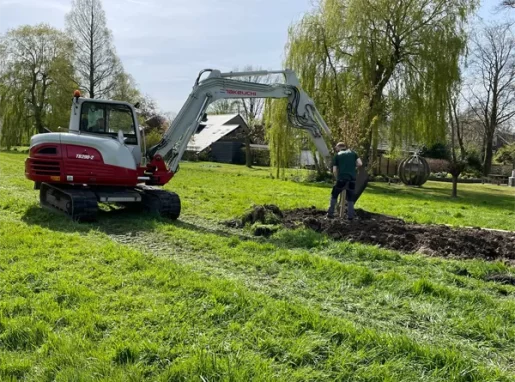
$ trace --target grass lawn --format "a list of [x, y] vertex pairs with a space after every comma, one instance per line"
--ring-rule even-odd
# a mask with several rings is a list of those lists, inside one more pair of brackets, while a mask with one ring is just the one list
[[[0, 380], [57, 381], [146, 381], [207, 381], [274, 380], [309, 381], [332, 380], [379, 381], [507, 381], [515, 380], [515, 286], [483, 281], [489, 274], [514, 271], [509, 265], [479, 261], [456, 261], [401, 254], [365, 245], [334, 242], [309, 230], [282, 231], [266, 241], [223, 229], [216, 221], [235, 217], [254, 203], [274, 203], [283, 208], [309, 206], [326, 207], [330, 188], [271, 179], [267, 169], [247, 169], [210, 163], [184, 164], [174, 180], [166, 187], [179, 193], [183, 201], [183, 219], [173, 224], [156, 218], [127, 214], [103, 213], [96, 224], [77, 225], [39, 208], [37, 193], [23, 176], [24, 154], [0, 153]], [[448, 199], [450, 184], [430, 183], [419, 189], [373, 183], [359, 201], [360, 208], [400, 216], [413, 221], [490, 227], [515, 230], [515, 200], [513, 189], [495, 186], [459, 185], [459, 200]]]
[[[248, 169], [241, 166], [232, 166], [213, 163], [184, 163], [176, 176], [165, 188], [179, 192], [184, 204], [184, 214], [217, 220], [231, 218], [241, 213], [254, 204], [276, 204], [282, 208], [291, 208], [313, 206], [324, 209], [328, 207], [331, 186], [326, 184], [302, 184], [272, 179], [269, 168]], [[452, 183], [428, 182], [421, 188], [390, 184], [377, 182], [369, 185], [356, 206], [371, 211], [400, 217], [408, 221], [420, 223], [445, 224], [515, 230], [515, 189], [504, 186], [473, 184], [458, 184], [458, 199], [450, 199]], [[304, 171], [289, 171], [288, 178], [304, 178]]]

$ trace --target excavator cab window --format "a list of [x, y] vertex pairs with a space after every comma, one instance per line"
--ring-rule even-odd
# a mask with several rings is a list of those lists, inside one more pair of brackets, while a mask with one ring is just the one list
[[84, 102], [82, 105], [80, 130], [86, 132], [96, 134], [109, 135], [116, 138], [120, 129], [124, 135], [126, 144], [134, 145], [138, 144], [137, 139], [132, 111], [128, 106], [120, 104], [113, 104], [93, 102]]

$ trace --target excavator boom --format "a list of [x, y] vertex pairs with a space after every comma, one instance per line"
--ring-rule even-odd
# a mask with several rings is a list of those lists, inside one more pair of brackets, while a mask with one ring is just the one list
[[[207, 69], [200, 72], [194, 84], [192, 91], [183, 107], [169, 128], [165, 133], [161, 142], [149, 150], [147, 156], [151, 159], [157, 156], [163, 158], [171, 171], [176, 172], [182, 156], [191, 137], [196, 131], [204, 116], [209, 105], [217, 100], [222, 99], [260, 98], [288, 99], [287, 111], [289, 120], [294, 127], [307, 131], [326, 164], [330, 166], [330, 152], [323, 136], [330, 136], [330, 131], [311, 98], [301, 89], [300, 84], [294, 72], [290, 70], [269, 71], [236, 72], [222, 73], [217, 70]], [[283, 74], [285, 83], [266, 84], [237, 80], [236, 77], [255, 76], [267, 76], [274, 74]], [[209, 73], [206, 79], [201, 79], [205, 73]]]

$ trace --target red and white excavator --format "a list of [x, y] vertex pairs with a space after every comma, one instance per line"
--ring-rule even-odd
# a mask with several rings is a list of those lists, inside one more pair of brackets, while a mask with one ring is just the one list
[[[296, 74], [292, 70], [222, 73], [218, 70], [207, 69], [200, 72], [195, 82], [191, 93], [179, 113], [158, 144], [145, 152], [144, 136], [140, 130], [134, 105], [124, 102], [82, 98], [77, 90], [74, 95], [68, 133], [45, 133], [32, 136], [30, 144], [30, 153], [25, 165], [25, 176], [35, 182], [35, 188], [40, 190], [40, 202], [42, 206], [59, 211], [78, 221], [96, 221], [98, 202], [126, 205], [138, 204], [146, 210], [174, 220], [179, 217], [181, 210], [179, 195], [154, 186], [162, 186], [169, 182], [177, 171], [182, 156], [192, 135], [196, 132], [210, 104], [220, 99], [261, 98], [288, 98], [288, 104], [286, 112], [293, 126], [307, 131], [324, 160], [329, 164], [330, 154], [323, 135], [330, 136], [330, 131], [311, 99], [301, 88]], [[242, 81], [235, 77], [265, 75], [283, 74], [284, 83], [266, 84]]]

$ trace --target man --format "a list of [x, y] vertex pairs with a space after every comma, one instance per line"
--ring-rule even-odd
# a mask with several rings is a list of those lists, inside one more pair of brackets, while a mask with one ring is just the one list
[[327, 218], [334, 218], [334, 214], [339, 194], [346, 188], [347, 210], [347, 218], [351, 221], [354, 217], [354, 196], [356, 176], [356, 168], [362, 167], [362, 162], [357, 153], [349, 149], [345, 143], [339, 142], [336, 147], [336, 154], [333, 161], [333, 174], [336, 180], [336, 183], [332, 190], [329, 209], [328, 208]]

